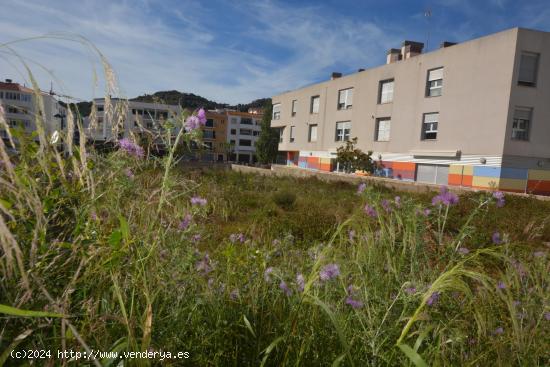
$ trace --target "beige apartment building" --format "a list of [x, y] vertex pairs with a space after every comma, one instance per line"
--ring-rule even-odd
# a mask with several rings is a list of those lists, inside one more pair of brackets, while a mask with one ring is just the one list
[[338, 169], [335, 159], [336, 149], [355, 136], [362, 151], [372, 151], [378, 166], [376, 174], [397, 179], [479, 188], [496, 188], [507, 191], [550, 194], [550, 33], [519, 28], [515, 28], [459, 44], [446, 42], [437, 50], [422, 54], [423, 43], [405, 41], [400, 49], [389, 49], [385, 65], [343, 76], [334, 72], [330, 80], [278, 95], [273, 97], [272, 127], [280, 129], [281, 137], [279, 150], [287, 153], [287, 164], [304, 168], [329, 171]]

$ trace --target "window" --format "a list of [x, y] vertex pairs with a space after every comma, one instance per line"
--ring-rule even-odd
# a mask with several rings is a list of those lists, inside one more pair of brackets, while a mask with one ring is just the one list
[[252, 141], [250, 140], [246, 140], [243, 139], [239, 140], [239, 145], [242, 146], [248, 146], [248, 147], [252, 146]]
[[260, 135], [260, 131], [253, 131], [253, 136], [259, 136]]
[[284, 128], [285, 127], [279, 129], [279, 143], [282, 143], [283, 141], [284, 132]]
[[98, 112], [103, 112], [104, 110], [104, 106], [100, 105], [102, 106], [98, 106], [97, 109]]
[[440, 96], [442, 95], [443, 77], [443, 68], [433, 69], [428, 71], [427, 93], [426, 95], [430, 97]]
[[422, 140], [433, 140], [437, 138], [438, 126], [439, 113], [428, 113], [424, 114], [422, 130]]
[[240, 134], [243, 135], [252, 135], [252, 130], [248, 129], [240, 129]]
[[235, 117], [231, 117], [231, 124], [237, 124], [237, 118]]
[[529, 131], [531, 123], [533, 109], [525, 107], [516, 107], [514, 114], [512, 130], [512, 139], [516, 140], [529, 141]]
[[281, 106], [280, 103], [273, 105], [273, 110], [272, 119], [275, 120], [279, 120], [280, 118], [280, 110]]
[[241, 119], [240, 123], [246, 125], [253, 125], [253, 120], [250, 118], [241, 118]]
[[349, 89], [340, 90], [338, 96], [338, 110], [347, 109], [351, 108], [353, 103], [353, 88], [347, 88]]
[[203, 133], [203, 138], [208, 139], [215, 139], [216, 137], [215, 131], [211, 130], [204, 130]]
[[236, 135], [237, 134], [236, 129], [231, 129], [230, 132], [231, 135]]
[[536, 87], [537, 72], [538, 70], [539, 54], [527, 52], [523, 52], [521, 56], [519, 73], [518, 82], [519, 85]]
[[214, 126], [214, 120], [212, 119], [207, 119], [205, 126], [206, 127], [208, 127], [213, 128]]
[[336, 125], [336, 129], [335, 140], [338, 141], [348, 141], [349, 139], [351, 126], [351, 122], [349, 121], [344, 121], [342, 122], [337, 122]]
[[308, 140], [310, 142], [316, 142], [317, 140], [317, 126], [319, 125], [313, 124], [311, 125], [309, 125]]
[[390, 133], [391, 119], [389, 118], [380, 118], [376, 120], [375, 141], [384, 142], [386, 142], [390, 140]]
[[296, 116], [297, 108], [297, 100], [293, 100], [292, 102], [292, 106], [291, 115], [292, 117]]
[[394, 85], [394, 81], [392, 78], [391, 80], [387, 80], [383, 81], [380, 82], [379, 91], [378, 103], [381, 104], [389, 103], [393, 102]]
[[236, 143], [236, 141], [234, 140], [230, 140], [230, 145], [235, 145]]
[[311, 100], [310, 113], [319, 113], [320, 97], [321, 96], [314, 96], [310, 98], [312, 99]]
[[294, 142], [295, 138], [294, 133], [295, 135], [295, 126], [290, 126], [290, 142]]

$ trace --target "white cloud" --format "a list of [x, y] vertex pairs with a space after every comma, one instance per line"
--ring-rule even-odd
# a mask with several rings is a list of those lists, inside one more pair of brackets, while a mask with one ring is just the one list
[[[115, 3], [107, 0], [89, 1], [4, 0], [0, 17], [0, 43], [55, 32], [67, 32], [83, 35], [94, 43], [106, 56], [117, 72], [122, 89], [131, 97], [160, 90], [176, 89], [201, 95], [222, 102], [237, 103], [271, 95], [328, 77], [328, 71], [349, 71], [383, 62], [385, 49], [398, 45], [400, 40], [392, 34], [405, 33], [398, 29], [387, 32], [374, 23], [356, 21], [346, 17], [330, 13], [318, 7], [295, 7], [271, 1], [258, 1], [233, 5], [231, 11], [240, 16], [221, 28], [227, 31], [223, 36], [210, 29], [215, 22], [227, 22], [227, 18], [216, 19], [216, 12], [208, 9], [201, 2], [189, 1], [171, 9], [164, 3], [125, 1]], [[65, 93], [87, 99], [102, 95], [102, 84], [94, 92], [89, 52], [74, 43], [48, 40], [37, 40], [12, 45], [26, 57], [38, 61], [66, 84]], [[0, 52], [0, 77], [21, 78], [7, 62], [5, 52]], [[51, 76], [35, 67], [38, 79], [44, 89], [49, 88]], [[273, 61], [271, 49], [277, 50], [283, 61]], [[343, 70], [332, 70], [332, 66], [339, 66]]]

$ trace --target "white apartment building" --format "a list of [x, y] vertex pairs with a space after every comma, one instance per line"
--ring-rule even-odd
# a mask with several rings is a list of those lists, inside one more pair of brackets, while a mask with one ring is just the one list
[[256, 143], [259, 137], [261, 129], [261, 123], [262, 115], [255, 113], [251, 113], [232, 111], [226, 111], [228, 123], [227, 130], [227, 140], [232, 147], [232, 152], [228, 160], [243, 163], [253, 163], [257, 161], [255, 153], [256, 151]]
[[[33, 90], [14, 82], [10, 79], [6, 79], [4, 82], [0, 82], [0, 104], [4, 107], [6, 121], [11, 128], [18, 126], [24, 127], [27, 133], [31, 133], [36, 130], [35, 119], [39, 111], [38, 104]], [[66, 128], [66, 108], [62, 106], [52, 93], [41, 92], [42, 99], [44, 106], [44, 110], [42, 114], [44, 121], [47, 135], [51, 135], [54, 131], [64, 131]], [[0, 128], [0, 137], [4, 139], [8, 137], [7, 133], [4, 129]]]

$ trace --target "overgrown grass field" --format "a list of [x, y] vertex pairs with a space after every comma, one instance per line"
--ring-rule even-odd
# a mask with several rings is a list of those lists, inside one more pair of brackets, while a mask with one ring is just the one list
[[[165, 172], [165, 159], [137, 157], [122, 148], [106, 157], [89, 153], [87, 165], [94, 183], [93, 192], [78, 178], [51, 168], [49, 178], [32, 157], [34, 150], [14, 164], [12, 181], [21, 186], [2, 186], [3, 229], [2, 288], [0, 303], [20, 310], [48, 312], [17, 315], [12, 308], [5, 310], [0, 331], [2, 350], [23, 349], [129, 351], [188, 351], [189, 360], [127, 359], [124, 365], [332, 365], [353, 366], [408, 365], [548, 365], [550, 332], [549, 276], [550, 202], [484, 193], [456, 197], [449, 192], [408, 195], [377, 187], [324, 182], [313, 179], [274, 178], [223, 171], [192, 171], [176, 166]], [[51, 359], [38, 364], [91, 364], [95, 362]], [[104, 358], [95, 364], [116, 365], [120, 362]], [[21, 362], [4, 355], [2, 360], [13, 366]], [[41, 217], [34, 210], [35, 206], [41, 207]]]

